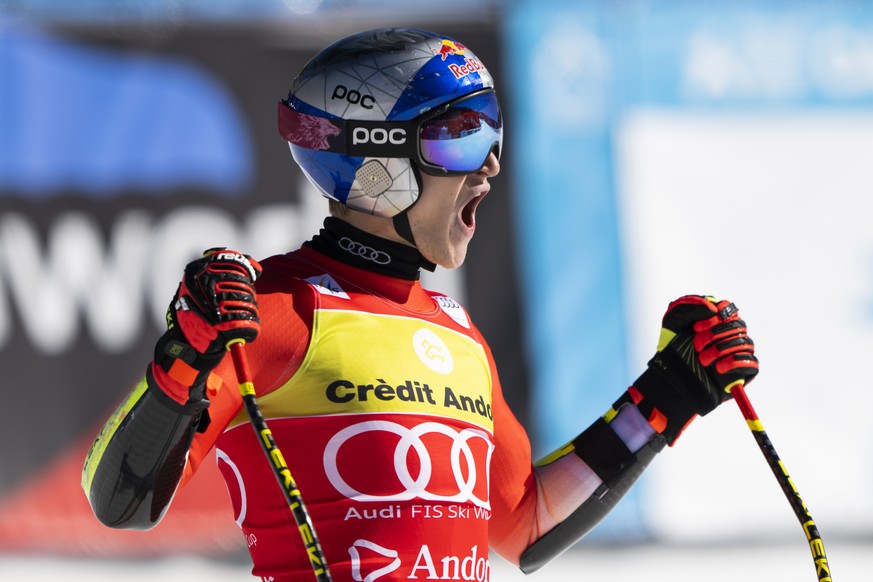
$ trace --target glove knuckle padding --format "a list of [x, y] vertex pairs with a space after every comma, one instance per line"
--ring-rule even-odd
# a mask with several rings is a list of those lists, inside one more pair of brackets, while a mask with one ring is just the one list
[[741, 333], [731, 338], [724, 339], [699, 350], [700, 361], [704, 366], [708, 366], [727, 355], [745, 351], [753, 351], [753, 344], [750, 338]]
[[[729, 356], [745, 352], [753, 354], [754, 344], [747, 334], [746, 323], [739, 316], [736, 306], [730, 301], [718, 301], [710, 296], [688, 295], [676, 300], [669, 305], [663, 320], [663, 326], [678, 334], [685, 332], [693, 333], [693, 344], [699, 363], [714, 377], [710, 378], [714, 384], [723, 388], [737, 379], [737, 374], [732, 374], [728, 377], [721, 377], [726, 373], [736, 369], [748, 374], [756, 365], [757, 361], [752, 354], [751, 359], [737, 360]], [[738, 361], [746, 362], [741, 365], [734, 364]], [[697, 363], [689, 361], [688, 366]], [[730, 396], [725, 394], [724, 400]]]
[[662, 416], [666, 418], [665, 428], [661, 429], [671, 445], [694, 415], [706, 415], [731, 396], [728, 390], [737, 381], [750, 381], [758, 373], [758, 361], [754, 354], [754, 343], [748, 335], [746, 324], [739, 316], [736, 306], [728, 301], [718, 301], [710, 296], [688, 295], [676, 300], [669, 305], [662, 321], [663, 328], [656, 355], [648, 362], [648, 368], [633, 385], [642, 397], [635, 401], [643, 414], [649, 416], [653, 410], [658, 411], [651, 418]]
[[707, 320], [717, 315], [716, 305], [704, 296], [690, 295], [679, 298], [669, 305], [662, 322], [664, 327], [673, 331], [679, 331], [698, 322]]
[[228, 341], [233, 339], [254, 340], [258, 334], [260, 323], [254, 284], [261, 271], [260, 265], [249, 257], [239, 252], [226, 249], [209, 249], [202, 258], [187, 264], [182, 284], [171, 307], [184, 335], [195, 349], [201, 353], [222, 351]]

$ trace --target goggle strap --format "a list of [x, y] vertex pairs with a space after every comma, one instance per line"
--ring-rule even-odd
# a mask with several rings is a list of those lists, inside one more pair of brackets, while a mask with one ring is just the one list
[[347, 120], [331, 119], [307, 114], [294, 110], [284, 100], [278, 102], [278, 127], [280, 135], [290, 143], [309, 149], [338, 153], [356, 157], [413, 158], [417, 156], [417, 121], [402, 122]]
[[[278, 130], [281, 137], [293, 144], [309, 149], [315, 150], [334, 151], [331, 142], [336, 142], [335, 137], [341, 135], [343, 129], [339, 124], [341, 120], [332, 120], [322, 117], [302, 113], [292, 109], [285, 101], [279, 100], [278, 105]], [[339, 140], [340, 145], [343, 140]]]
[[[280, 100], [278, 104], [278, 127], [280, 135], [292, 144], [312, 150], [323, 151], [361, 158], [406, 158], [417, 162], [425, 172], [437, 175], [472, 173], [470, 164], [454, 164], [452, 160], [425, 159], [420, 133], [429, 121], [438, 119], [441, 115], [464, 102], [473, 100], [484, 94], [493, 94], [493, 90], [473, 93], [434, 110], [429, 118], [406, 121], [371, 121], [335, 119], [302, 113], [292, 108], [287, 101]], [[493, 96], [496, 113], [497, 132], [501, 132], [499, 107]], [[490, 125], [482, 110], [477, 119]], [[499, 143], [503, 140], [498, 137], [495, 143]]]

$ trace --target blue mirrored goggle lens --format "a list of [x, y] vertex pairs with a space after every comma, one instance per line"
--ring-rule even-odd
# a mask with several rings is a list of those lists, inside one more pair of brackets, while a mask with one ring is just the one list
[[502, 147], [502, 119], [496, 96], [492, 91], [459, 102], [437, 117], [427, 120], [422, 124], [419, 134], [421, 157], [427, 163], [444, 169], [451, 172], [475, 172], [482, 168], [489, 154], [496, 144], [499, 153]]

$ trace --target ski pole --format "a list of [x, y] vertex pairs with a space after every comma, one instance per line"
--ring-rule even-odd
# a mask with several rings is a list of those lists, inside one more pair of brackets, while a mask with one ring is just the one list
[[762, 425], [745, 392], [742, 381], [730, 390], [746, 421], [757, 443], [797, 517], [802, 526], [807, 538], [814, 562], [819, 582], [832, 582], [829, 565], [822, 540], [816, 525], [792, 480]]
[[244, 349], [245, 341], [241, 339], [235, 339], [228, 342], [227, 347], [231, 354], [245, 408], [258, 438], [270, 464], [296, 522], [310, 561], [317, 582], [331, 582], [331, 577], [326, 560], [311, 519], [300, 493], [281, 452], [263, 416], [256, 398], [255, 390]]

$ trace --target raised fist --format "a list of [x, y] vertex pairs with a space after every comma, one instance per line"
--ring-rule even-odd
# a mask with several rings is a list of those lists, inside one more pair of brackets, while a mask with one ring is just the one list
[[254, 283], [261, 272], [261, 267], [254, 259], [236, 251], [223, 248], [208, 249], [201, 258], [186, 265], [183, 278], [167, 312], [168, 329], [159, 339], [155, 348], [153, 374], [158, 386], [180, 404], [185, 404], [191, 400], [198, 401], [205, 397], [208, 377], [224, 357], [228, 343], [233, 340], [253, 341], [259, 333], [260, 323], [254, 287]]
[[634, 383], [623, 398], [634, 402], [653, 427], [665, 436], [671, 445], [696, 415], [704, 416], [731, 397], [730, 389], [739, 383], [748, 383], [758, 374], [759, 364], [754, 352], [754, 343], [748, 335], [746, 324], [739, 316], [736, 306], [728, 301], [719, 301], [710, 296], [688, 295], [680, 298], [670, 304], [662, 320], [662, 329], [656, 353], [648, 364], [648, 368]]
[[168, 312], [168, 324], [176, 323], [191, 346], [201, 354], [223, 352], [228, 342], [234, 339], [242, 339], [249, 342], [256, 338], [260, 328], [260, 323], [254, 287], [254, 283], [261, 272], [261, 267], [254, 259], [237, 251], [221, 248], [207, 250], [201, 258], [188, 264], [185, 269], [184, 276]]

